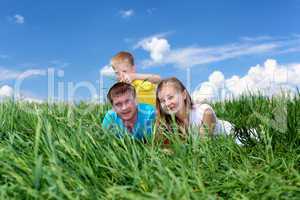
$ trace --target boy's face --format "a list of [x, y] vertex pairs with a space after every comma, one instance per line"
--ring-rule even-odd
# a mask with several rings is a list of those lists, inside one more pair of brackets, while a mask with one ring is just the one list
[[128, 74], [135, 73], [135, 66], [130, 64], [130, 63], [126, 61], [124, 62], [119, 62], [114, 64], [114, 69], [117, 79], [120, 80], [123, 74]]

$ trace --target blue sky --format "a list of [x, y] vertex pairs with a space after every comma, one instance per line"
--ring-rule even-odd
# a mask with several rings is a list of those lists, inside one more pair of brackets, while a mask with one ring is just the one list
[[[86, 1], [56, 0], [48, 1], [26, 0], [22, 1], [12, 0], [0, 0], [0, 87], [5, 85], [14, 88], [16, 76], [26, 70], [29, 74], [22, 85], [22, 92], [24, 96], [41, 99], [47, 98], [47, 76], [43, 73], [49, 68], [64, 71], [64, 76], [55, 76], [55, 89], [59, 81], [64, 86], [66, 95], [68, 82], [79, 83], [85, 81], [92, 83], [99, 91], [99, 71], [108, 64], [111, 57], [119, 51], [124, 50], [132, 52], [136, 59], [138, 71], [142, 73], [157, 73], [164, 77], [175, 76], [190, 86], [191, 91], [204, 82], [208, 81], [210, 75], [216, 71], [221, 72], [225, 81], [235, 75], [241, 78], [247, 75], [251, 67], [259, 64], [263, 69], [268, 59], [276, 60], [276, 66], [281, 68], [300, 63], [300, 0], [255, 0], [249, 1], [237, 0], [183, 1]], [[90, 95], [85, 88], [80, 88], [76, 93], [76, 99], [88, 99]], [[105, 77], [105, 89], [113, 83], [113, 78]], [[187, 83], [187, 67], [190, 67], [190, 83]], [[295, 66], [291, 72], [298, 71]], [[293, 80], [294, 85], [299, 82]]]

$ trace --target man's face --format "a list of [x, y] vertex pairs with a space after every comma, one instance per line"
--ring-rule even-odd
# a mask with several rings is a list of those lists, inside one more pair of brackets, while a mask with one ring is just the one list
[[113, 108], [117, 114], [121, 119], [125, 121], [129, 121], [133, 119], [136, 116], [137, 112], [137, 104], [136, 100], [131, 92], [127, 92], [123, 94], [118, 96], [113, 97], [113, 105], [112, 103]]
[[125, 61], [123, 62], [121, 62], [114, 64], [114, 69], [117, 79], [120, 81], [124, 75], [125, 74], [135, 73], [135, 66], [131, 65], [129, 62]]

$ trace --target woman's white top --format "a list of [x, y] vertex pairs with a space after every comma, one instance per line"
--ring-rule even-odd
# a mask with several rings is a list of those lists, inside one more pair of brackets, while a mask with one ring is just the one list
[[233, 126], [230, 122], [223, 120], [218, 119], [214, 111], [210, 105], [206, 104], [197, 104], [193, 106], [193, 107], [190, 114], [190, 125], [199, 127], [202, 126], [203, 121], [203, 117], [206, 110], [209, 109], [212, 111], [216, 119], [216, 123], [214, 131], [214, 135], [218, 135], [223, 134], [228, 135], [232, 132], [233, 128]]

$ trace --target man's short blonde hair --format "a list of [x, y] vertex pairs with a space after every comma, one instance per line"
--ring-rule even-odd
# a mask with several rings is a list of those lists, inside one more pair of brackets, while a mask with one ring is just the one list
[[132, 67], [134, 64], [134, 59], [131, 53], [123, 51], [122, 51], [118, 53], [114, 56], [113, 57], [111, 60], [111, 61], [112, 68], [116, 68], [114, 66], [119, 63], [128, 62]]

